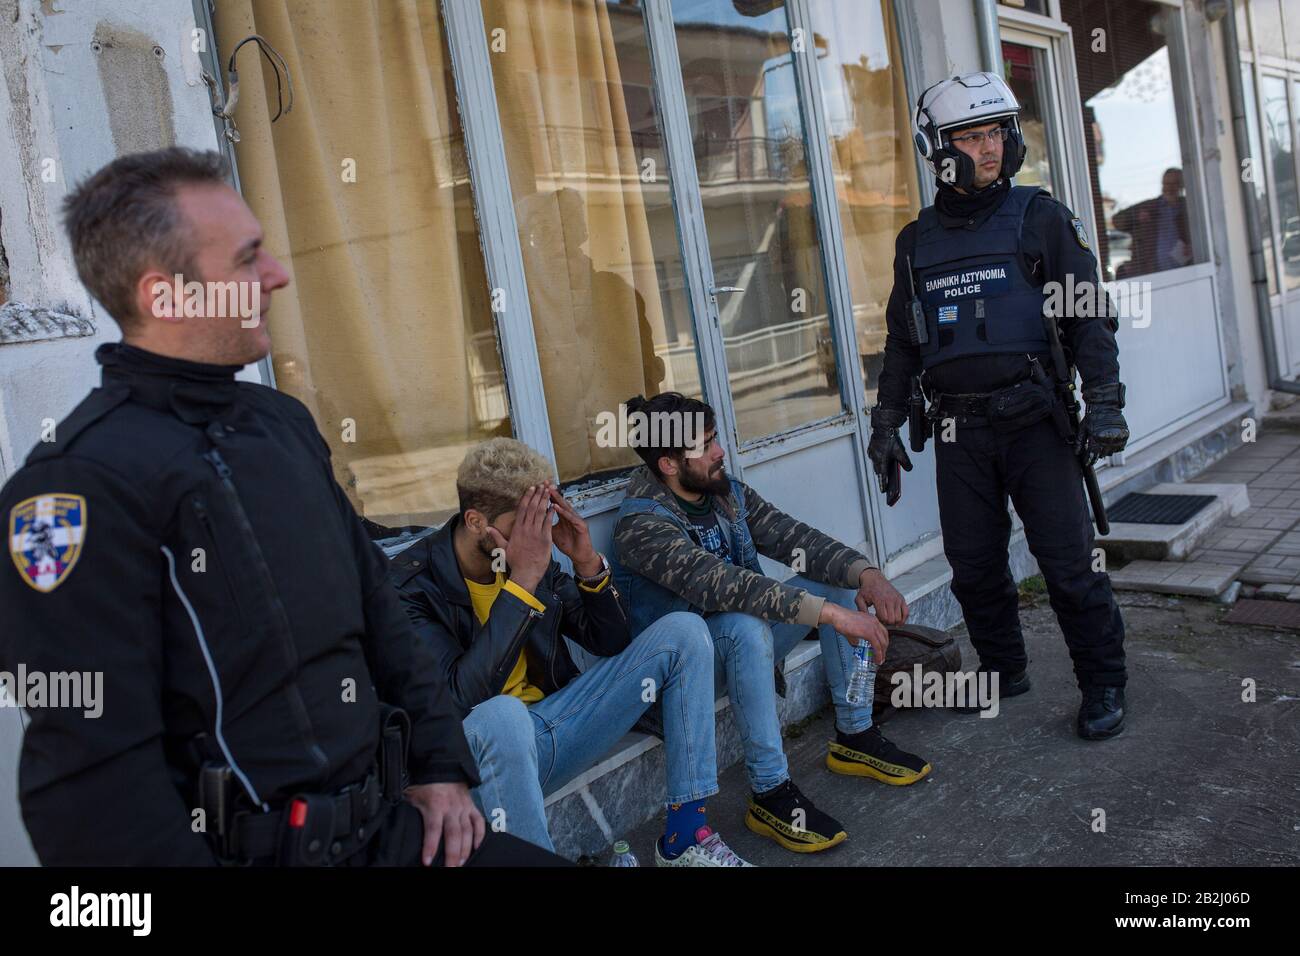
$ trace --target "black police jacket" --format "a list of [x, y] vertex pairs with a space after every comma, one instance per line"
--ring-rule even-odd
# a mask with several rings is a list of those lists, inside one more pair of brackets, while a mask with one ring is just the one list
[[304, 406], [283, 392], [233, 379], [236, 369], [173, 360], [119, 344], [99, 347], [103, 382], [55, 430], [55, 441], [39, 445], [0, 493], [0, 506], [9, 518], [11, 559], [0, 572], [0, 604], [4, 609], [0, 664], [8, 672], [102, 672], [102, 714], [88, 718], [81, 709], [32, 706], [19, 767], [23, 819], [43, 864], [197, 864], [215, 861], [195, 823], [197, 763], [205, 758], [229, 761], [248, 804], [275, 809], [295, 793], [332, 791], [364, 777], [376, 754], [380, 700], [406, 709], [413, 723], [409, 763], [412, 783], [478, 781], [473, 760], [432, 653], [413, 633], [386, 578], [387, 566], [332, 475], [329, 452]]
[[493, 603], [486, 625], [479, 624], [453, 548], [452, 535], [461, 518], [457, 514], [439, 530], [393, 558], [390, 573], [415, 630], [433, 651], [462, 717], [481, 702], [501, 693], [523, 649], [527, 649], [527, 680], [548, 695], [557, 691], [580, 673], [560, 636], [566, 636], [599, 657], [617, 656], [633, 639], [612, 579], [596, 592], [582, 588], [553, 560], [532, 595], [547, 608], [543, 614], [504, 589]]

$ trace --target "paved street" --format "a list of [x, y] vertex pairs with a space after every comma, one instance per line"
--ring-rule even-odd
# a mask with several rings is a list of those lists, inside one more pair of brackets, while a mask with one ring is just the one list
[[[833, 735], [828, 711], [786, 740], [794, 780], [818, 806], [838, 817], [851, 835], [844, 844], [820, 855], [797, 856], [748, 831], [742, 823], [747, 787], [742, 766], [731, 767], [721, 778], [722, 793], [709, 803], [709, 821], [744, 858], [761, 866], [996, 865], [1300, 865], [1300, 633], [1219, 624], [1226, 609], [1209, 602], [1143, 594], [1120, 595], [1128, 628], [1129, 724], [1123, 735], [1106, 742], [1081, 742], [1071, 726], [1079, 702], [1065, 647], [1044, 596], [1022, 611], [1030, 651], [1033, 691], [1003, 703], [1000, 715], [992, 720], [934, 709], [900, 714], [885, 724], [885, 733], [898, 744], [924, 754], [935, 766], [928, 778], [906, 789], [831, 774], [824, 766], [825, 741]], [[662, 823], [656, 819], [629, 835], [643, 865], [653, 865], [653, 844]], [[1256, 702], [1242, 702], [1242, 680], [1256, 681]], [[1093, 832], [1097, 809], [1105, 811], [1106, 832]], [[962, 634], [964, 667], [976, 659]]]

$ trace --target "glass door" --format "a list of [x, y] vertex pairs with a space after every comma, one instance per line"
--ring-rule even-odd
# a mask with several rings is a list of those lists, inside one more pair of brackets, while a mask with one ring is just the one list
[[1263, 142], [1262, 158], [1270, 185], [1269, 193], [1273, 208], [1273, 245], [1277, 251], [1276, 256], [1282, 332], [1279, 343], [1280, 364], [1287, 372], [1296, 366], [1297, 326], [1300, 322], [1300, 203], [1295, 152], [1294, 111], [1289, 95], [1294, 84], [1284, 73], [1261, 72], [1259, 97]]
[[1027, 148], [1026, 160], [1015, 180], [1017, 185], [1036, 185], [1048, 190], [1051, 194], [1073, 208], [1066, 156], [1056, 52], [1051, 39], [1025, 31], [1009, 29], [1004, 25], [1001, 30], [1005, 77], [1021, 106], [1020, 122]]
[[784, 3], [742, 3], [731, 0], [671, 0], [671, 16], [707, 242], [712, 297], [716, 307], [727, 381], [741, 447], [842, 414], [845, 409], [841, 394], [821, 236], [810, 181], [807, 123], [797, 88], [795, 59], [802, 34], [792, 35]]

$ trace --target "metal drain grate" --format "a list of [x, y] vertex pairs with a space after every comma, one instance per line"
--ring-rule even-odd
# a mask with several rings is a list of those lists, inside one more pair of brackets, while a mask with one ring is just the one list
[[1238, 601], [1230, 612], [1223, 619], [1224, 623], [1263, 626], [1300, 630], [1300, 603], [1289, 601], [1247, 599]]
[[1183, 524], [1216, 499], [1214, 495], [1198, 495], [1129, 493], [1107, 510], [1108, 518], [1113, 523], [1176, 525]]

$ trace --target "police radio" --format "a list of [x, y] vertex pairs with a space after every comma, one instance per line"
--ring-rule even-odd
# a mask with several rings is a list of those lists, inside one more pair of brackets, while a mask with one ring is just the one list
[[923, 305], [918, 298], [910, 256], [906, 257], [911, 293], [909, 304], [908, 333], [910, 344], [916, 346], [929, 344], [928, 331]]

